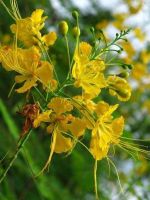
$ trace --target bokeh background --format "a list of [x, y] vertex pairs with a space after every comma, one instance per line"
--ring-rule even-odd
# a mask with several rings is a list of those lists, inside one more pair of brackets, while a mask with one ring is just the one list
[[[85, 40], [91, 40], [90, 26], [103, 30], [108, 40], [114, 38], [116, 33], [127, 28], [133, 28], [128, 36], [129, 44], [121, 43], [125, 51], [120, 56], [120, 58], [133, 65], [133, 69], [130, 75], [129, 80], [133, 90], [130, 101], [120, 104], [120, 113], [125, 116], [126, 122], [124, 136], [148, 141], [137, 142], [149, 151], [150, 148], [150, 84], [150, 0], [110, 0], [108, 1], [98, 0], [25, 0], [27, 1], [18, 0], [20, 11], [23, 17], [29, 16], [35, 8], [41, 8], [45, 10], [45, 15], [49, 15], [45, 26], [47, 30], [57, 30], [58, 22], [65, 19], [71, 28], [75, 23], [72, 17], [71, 12], [75, 9], [79, 11], [80, 15], [81, 38]], [[82, 146], [78, 145], [71, 155], [67, 156], [63, 155], [54, 155], [49, 171], [36, 179], [33, 174], [37, 174], [43, 166], [49, 154], [50, 141], [43, 128], [33, 133], [15, 162], [8, 173], [8, 175], [0, 186], [0, 200], [83, 200], [94, 200], [93, 164], [93, 160]], [[115, 170], [111, 165], [110, 173], [108, 164], [106, 160], [99, 162], [98, 167], [98, 188], [102, 200], [150, 200], [150, 161], [143, 155], [139, 153], [138, 159], [124, 151], [117, 149], [115, 156], [111, 155], [111, 158], [114, 162], [117, 168], [124, 193], [121, 194]], [[9, 159], [13, 156], [21, 129], [24, 120], [16, 113], [24, 102], [24, 98], [20, 95], [13, 92], [9, 99], [8, 94], [13, 82], [13, 75], [8, 74], [0, 67], [0, 160], [6, 155], [6, 157], [0, 164], [0, 175], [9, 163]], [[53, 60], [57, 60], [56, 65], [60, 80], [64, 80], [66, 73], [67, 58], [64, 58], [62, 52], [65, 45], [60, 35], [59, 38], [52, 50]], [[11, 44], [11, 35], [9, 27], [13, 22], [11, 18], [0, 4], [0, 44]], [[118, 103], [116, 99], [111, 99], [104, 92], [103, 99], [113, 103]], [[73, 36], [69, 36], [70, 45], [72, 45]], [[6, 4], [9, 5], [9, 1], [5, 0]]]

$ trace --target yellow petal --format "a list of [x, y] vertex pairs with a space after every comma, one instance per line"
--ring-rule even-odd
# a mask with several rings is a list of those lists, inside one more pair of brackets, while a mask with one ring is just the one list
[[70, 111], [74, 108], [73, 107], [69, 100], [65, 99], [66, 98], [56, 97], [55, 99], [54, 97], [48, 105], [48, 108], [53, 109], [56, 114], [59, 115], [68, 111]]
[[27, 77], [21, 75], [17, 75], [16, 77], [15, 75], [15, 81], [16, 83], [20, 83], [24, 82], [27, 78]]
[[[89, 57], [91, 53], [92, 49], [92, 46], [86, 42], [81, 42], [79, 45], [79, 51], [81, 56], [85, 56]], [[77, 51], [78, 51], [78, 50], [77, 49]]]
[[40, 30], [43, 26], [40, 25], [43, 25], [43, 23], [47, 17], [42, 17], [42, 16], [44, 12], [45, 11], [41, 9], [37, 9], [31, 14], [31, 18], [33, 22], [35, 27], [36, 27]]
[[50, 120], [50, 115], [52, 111], [50, 110], [48, 110], [38, 115], [36, 119], [34, 120], [34, 124], [33, 124], [36, 129], [39, 125], [40, 127], [41, 122], [49, 122]]
[[43, 42], [47, 45], [45, 46], [50, 46], [54, 45], [55, 42], [57, 38], [57, 36], [56, 32], [51, 32], [47, 34], [42, 37]]
[[31, 79], [27, 79], [29, 80], [26, 80], [23, 86], [18, 89], [15, 90], [19, 93], [23, 93], [26, 92], [34, 86], [36, 86], [36, 81]]
[[130, 57], [130, 58], [134, 56], [136, 51], [132, 44], [129, 42], [127, 42], [123, 41], [122, 43], [121, 41], [121, 45], [126, 53], [127, 53], [128, 57]]
[[48, 86], [48, 82], [49, 84], [51, 80], [52, 80], [53, 76], [53, 69], [52, 65], [48, 62], [46, 61], [42, 61], [40, 67], [38, 67], [37, 71], [37, 75], [41, 82], [42, 83], [47, 86]]
[[94, 159], [99, 160], [101, 160], [106, 157], [108, 153], [109, 147], [108, 145], [106, 146], [102, 149], [100, 146], [99, 142], [99, 138], [96, 137], [96, 135], [92, 137], [90, 144], [90, 150], [94, 158]]
[[72, 147], [73, 145], [73, 143], [70, 138], [68, 138], [64, 137], [61, 133], [62, 132], [58, 130], [56, 140], [54, 151], [56, 153], [61, 153], [69, 151]]
[[85, 131], [87, 124], [86, 126], [86, 121], [82, 119], [78, 118], [74, 118], [74, 119], [68, 126], [68, 130], [70, 130], [73, 135], [78, 138], [79, 137], [83, 135]]
[[109, 104], [103, 101], [100, 101], [96, 106], [95, 111], [97, 114], [98, 115], [103, 115], [107, 112], [109, 108]]
[[112, 143], [117, 144], [119, 143], [119, 139], [122, 133], [123, 133], [124, 123], [124, 119], [121, 115], [121, 117], [114, 119], [112, 123], [112, 128], [113, 132], [112, 137]]

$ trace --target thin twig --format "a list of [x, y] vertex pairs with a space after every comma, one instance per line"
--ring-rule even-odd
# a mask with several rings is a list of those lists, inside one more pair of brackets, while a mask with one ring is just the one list
[[24, 136], [25, 137], [21, 140], [19, 145], [18, 146], [14, 155], [10, 161], [8, 167], [6, 168], [1, 176], [0, 181], [0, 185], [6, 176], [9, 170], [13, 164], [16, 159], [17, 159], [18, 155], [22, 149], [23, 146], [28, 139], [31, 133], [31, 129], [30, 132]]

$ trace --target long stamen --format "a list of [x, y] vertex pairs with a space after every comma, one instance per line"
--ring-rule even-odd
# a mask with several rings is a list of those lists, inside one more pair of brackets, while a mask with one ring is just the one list
[[110, 163], [111, 163], [115, 170], [117, 177], [120, 188], [122, 193], [124, 193], [120, 180], [120, 179], [117, 168], [116, 167], [113, 161], [108, 157], [107, 157]]
[[17, 20], [22, 18], [21, 17], [19, 10], [18, 5], [16, 0], [11, 0], [10, 2], [12, 10], [13, 11], [15, 16]]
[[16, 20], [15, 15], [14, 17], [13, 11], [10, 10], [3, 1], [4, 0], [0, 0], [0, 2], [6, 10], [11, 17], [15, 20]]
[[52, 157], [54, 153], [56, 143], [57, 133], [57, 124], [54, 129], [51, 143], [51, 149], [48, 159], [46, 163], [42, 169], [38, 174], [39, 175], [34, 176], [36, 177], [40, 176], [47, 168], [48, 167], [49, 167]]

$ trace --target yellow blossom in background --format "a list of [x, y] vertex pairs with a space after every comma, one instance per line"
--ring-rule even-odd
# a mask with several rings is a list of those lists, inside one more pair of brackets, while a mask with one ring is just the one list
[[139, 27], [138, 27], [134, 29], [134, 33], [137, 38], [141, 41], [144, 41], [145, 39], [145, 35]]
[[125, 3], [127, 3], [129, 10], [130, 14], [135, 14], [139, 12], [142, 8], [143, 6], [143, 2], [145, 1], [141, 0], [137, 0], [135, 3], [133, 0], [124, 0]]
[[96, 29], [99, 29], [97, 30], [101, 29], [100, 30], [106, 28], [109, 24], [110, 22], [107, 20], [104, 20], [100, 21], [100, 22], [96, 24]]
[[129, 42], [124, 41], [120, 43], [123, 49], [127, 54], [128, 57], [131, 58], [135, 55], [136, 51], [132, 44]]
[[116, 27], [117, 29], [121, 30], [125, 29], [124, 21], [127, 19], [128, 15], [128, 14], [123, 13], [125, 14], [119, 13], [118, 13], [114, 14], [113, 18], [114, 16], [114, 22], [113, 20], [112, 25]]
[[147, 65], [149, 62], [150, 64], [150, 51], [143, 50], [141, 53], [140, 58], [143, 63]]
[[149, 99], [145, 101], [144, 102], [143, 107], [149, 114], [150, 112], [150, 100]]
[[148, 161], [141, 153], [139, 156], [139, 161], [136, 168], [136, 174], [137, 172], [138, 176], [141, 176], [147, 173], [148, 173], [149, 169], [149, 166]]
[[139, 81], [140, 81], [149, 74], [148, 73], [148, 72], [146, 64], [144, 64], [141, 62], [136, 62], [135, 64], [134, 62], [134, 67], [132, 71], [132, 74], [131, 74], [133, 78]]

